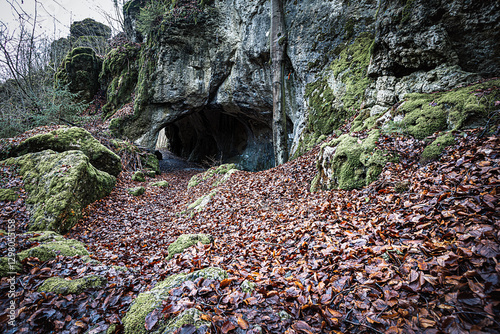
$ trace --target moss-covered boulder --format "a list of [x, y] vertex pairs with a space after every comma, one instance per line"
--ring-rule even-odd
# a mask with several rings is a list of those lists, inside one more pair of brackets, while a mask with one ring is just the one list
[[157, 181], [159, 182], [154, 182], [149, 184], [150, 186], [159, 187], [168, 187], [169, 185], [167, 181]]
[[38, 258], [42, 262], [50, 260], [55, 258], [59, 255], [64, 256], [85, 256], [89, 254], [84, 245], [80, 242], [76, 240], [72, 239], [63, 239], [61, 240], [53, 241], [41, 244], [35, 247], [19, 252], [17, 255], [18, 260], [21, 261], [29, 257], [34, 257]]
[[189, 324], [195, 326], [197, 329], [203, 326], [210, 327], [211, 323], [207, 321], [202, 320], [201, 317], [203, 314], [201, 311], [195, 308], [191, 308], [184, 311], [175, 317], [169, 320], [166, 325], [163, 334], [173, 334], [176, 330], [184, 325]]
[[199, 242], [204, 244], [208, 244], [213, 243], [214, 239], [211, 235], [205, 234], [183, 234], [176, 239], [173, 243], [168, 246], [168, 255], [167, 260], [171, 259], [174, 255], [183, 252], [185, 249], [197, 244]]
[[376, 148], [376, 143], [380, 135], [380, 130], [372, 130], [366, 139], [362, 139], [346, 134], [327, 143], [322, 145], [317, 163], [318, 173], [313, 182], [310, 190], [314, 191], [319, 187], [326, 189], [331, 189], [335, 188], [344, 189], [350, 189], [359, 188], [369, 184], [378, 178], [388, 159], [387, 153]]
[[[215, 176], [223, 176], [229, 174], [229, 176], [234, 172], [238, 171], [236, 164], [225, 164], [213, 167], [202, 173], [193, 176], [188, 183], [188, 189], [196, 186], [202, 182], [207, 180]], [[214, 181], [214, 186], [217, 186], [223, 183], [223, 182], [216, 183], [221, 180]], [[229, 178], [227, 177], [224, 182]]]
[[214, 189], [209, 193], [200, 197], [194, 202], [188, 205], [187, 209], [188, 210], [183, 213], [189, 213], [194, 214], [195, 212], [199, 212], [203, 210], [206, 206], [216, 194], [218, 189]]
[[145, 180], [145, 176], [143, 172], [141, 171], [137, 171], [133, 174], [132, 179], [133, 181], [140, 182], [144, 182]]
[[437, 159], [447, 146], [453, 145], [455, 142], [454, 136], [450, 133], [446, 133], [438, 137], [423, 150], [421, 157], [421, 161], [425, 162], [428, 161]]
[[94, 167], [111, 175], [116, 176], [120, 173], [122, 168], [120, 157], [103, 145], [86, 130], [78, 127], [72, 127], [70, 128], [62, 128], [43, 134], [36, 135], [28, 138], [13, 147], [8, 151], [4, 151], [0, 152], [0, 159], [5, 159], [9, 157], [18, 157], [25, 154], [39, 152], [45, 150], [52, 150], [58, 152], [62, 152], [72, 150], [78, 150], [83, 152], [88, 158], [90, 162]]
[[56, 84], [60, 86], [67, 86], [71, 92], [80, 95], [81, 100], [91, 102], [100, 87], [99, 82], [99, 75], [102, 65], [102, 61], [97, 56], [92, 48], [86, 47], [78, 47], [71, 50], [66, 56], [62, 62], [55, 75]]
[[122, 320], [124, 327], [124, 334], [131, 334], [163, 333], [170, 322], [160, 319], [153, 329], [148, 332], [145, 328], [145, 320], [146, 316], [156, 309], [162, 307], [162, 301], [168, 297], [168, 292], [173, 288], [179, 286], [186, 281], [193, 281], [200, 277], [213, 280], [222, 280], [229, 277], [227, 272], [219, 268], [211, 267], [187, 274], [178, 274], [170, 276], [165, 280], [156, 284], [154, 288], [149, 291], [139, 294], [132, 305], [130, 309]]
[[116, 178], [103, 171], [98, 170], [89, 162], [89, 158], [80, 151], [69, 151], [58, 153], [51, 150], [47, 150], [37, 153], [31, 153], [15, 158], [9, 158], [1, 163], [20, 166], [20, 172], [23, 177], [25, 188], [28, 194], [26, 202], [30, 215], [29, 229], [33, 231], [48, 230], [65, 233], [75, 225], [81, 216], [82, 209], [89, 204], [109, 194], [115, 185]]
[[146, 176], [153, 178], [156, 176], [156, 172], [152, 170], [145, 170], [143, 171]]
[[15, 201], [16, 201], [19, 197], [15, 189], [0, 189], [0, 202], [5, 202], [10, 201], [8, 202]]
[[61, 277], [52, 277], [44, 281], [44, 282], [37, 290], [40, 292], [51, 292], [57, 294], [79, 294], [83, 292], [88, 289], [94, 289], [102, 287], [107, 284], [107, 279], [101, 276], [97, 275], [90, 275], [78, 279], [72, 280], [68, 280]]
[[139, 196], [145, 193], [145, 188], [141, 186], [142, 187], [136, 187], [127, 189], [127, 192], [132, 195], [135, 196]]

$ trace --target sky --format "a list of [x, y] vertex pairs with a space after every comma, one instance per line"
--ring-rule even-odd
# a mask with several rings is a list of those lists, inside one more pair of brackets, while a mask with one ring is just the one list
[[12, 8], [12, 4], [22, 9], [32, 17], [35, 12], [35, 4], [36, 4], [38, 14], [36, 32], [38, 34], [42, 34], [52, 39], [55, 39], [68, 36], [71, 23], [76, 21], [80, 21], [86, 18], [91, 18], [102, 23], [109, 25], [103, 13], [114, 14], [113, 0], [21, 0], [0, 0], [0, 21], [6, 24], [11, 31], [17, 27], [16, 13]]

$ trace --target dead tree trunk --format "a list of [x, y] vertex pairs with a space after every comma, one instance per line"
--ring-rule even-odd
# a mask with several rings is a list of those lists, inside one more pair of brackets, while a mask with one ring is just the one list
[[284, 56], [286, 47], [287, 39], [285, 31], [283, 5], [282, 0], [271, 0], [271, 46], [272, 74], [273, 104], [273, 120], [272, 124], [275, 164], [278, 165], [285, 163], [288, 159], [287, 134], [286, 123], [284, 83]]

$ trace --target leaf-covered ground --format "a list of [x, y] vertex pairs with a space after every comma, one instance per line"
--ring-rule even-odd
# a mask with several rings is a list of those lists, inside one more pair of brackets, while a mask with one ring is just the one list
[[[84, 219], [66, 236], [84, 242], [94, 258], [104, 265], [84, 264], [80, 258], [60, 258], [44, 263], [29, 258], [24, 265], [28, 273], [19, 277], [18, 292], [18, 328], [20, 333], [84, 333], [92, 323], [106, 329], [111, 324], [117, 324], [116, 331], [121, 332], [120, 320], [138, 293], [150, 289], [157, 282], [174, 273], [188, 272], [209, 266], [218, 266], [229, 271], [229, 278], [220, 282], [197, 280], [173, 289], [160, 314], [150, 314], [147, 325], [153, 327], [159, 317], [170, 317], [194, 306], [203, 312], [203, 319], [212, 323], [211, 333], [295, 333], [500, 333], [500, 209], [500, 136], [477, 139], [480, 130], [454, 133], [457, 145], [447, 148], [440, 160], [426, 164], [419, 163], [419, 156], [425, 145], [423, 141], [392, 135], [382, 136], [379, 145], [398, 154], [400, 162], [387, 164], [379, 180], [360, 190], [309, 192], [310, 183], [316, 172], [314, 164], [317, 149], [280, 167], [256, 173], [238, 171], [223, 185], [202, 212], [182, 214], [190, 203], [210, 191], [214, 178], [188, 190], [187, 184], [194, 171], [178, 171], [155, 177], [169, 182], [169, 188], [157, 188], [131, 180], [131, 173], [122, 172], [115, 189], [107, 198], [88, 206]], [[35, 292], [44, 279], [54, 275], [76, 278], [95, 273], [107, 276], [108, 284], [104, 289], [66, 296]], [[193, 246], [167, 262], [167, 246], [183, 233], [208, 233], [215, 237], [215, 244]], [[1, 285], [0, 322], [5, 330], [8, 283], [4, 278]], [[146, 185], [146, 193], [139, 197], [130, 196], [125, 189], [139, 185]], [[241, 285], [245, 280], [256, 284], [253, 292], [243, 292]], [[109, 270], [112, 265], [129, 267], [129, 271]], [[178, 333], [193, 333], [197, 330], [187, 325]]]

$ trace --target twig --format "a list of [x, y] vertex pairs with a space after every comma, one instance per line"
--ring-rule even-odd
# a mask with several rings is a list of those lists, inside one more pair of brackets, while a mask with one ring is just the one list
[[375, 332], [382, 334], [384, 334], [384, 333], [368, 325], [361, 323], [356, 323], [349, 320], [347, 320], [345, 319], [344, 321], [353, 325], [358, 326], [362, 326], [367, 328]]

